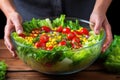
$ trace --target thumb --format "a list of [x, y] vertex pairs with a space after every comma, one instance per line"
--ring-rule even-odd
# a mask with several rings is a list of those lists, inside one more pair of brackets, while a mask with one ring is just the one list
[[13, 23], [15, 27], [15, 29], [18, 34], [23, 33], [22, 20], [21, 18], [17, 18], [19, 19], [15, 19], [13, 22]]
[[18, 26], [15, 25], [16, 32], [19, 34], [23, 33], [23, 29], [21, 25], [16, 25]]
[[96, 22], [94, 26], [94, 30], [95, 34], [99, 34], [100, 32], [101, 24], [98, 22]]

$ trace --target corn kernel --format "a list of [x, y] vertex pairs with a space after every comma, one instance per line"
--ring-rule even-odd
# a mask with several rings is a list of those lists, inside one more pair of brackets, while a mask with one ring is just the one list
[[52, 28], [52, 30], [56, 30], [58, 28], [54, 27], [56, 28]]
[[52, 38], [49, 38], [49, 41], [52, 41]]
[[35, 37], [39, 35], [38, 34], [34, 34]]
[[45, 35], [47, 33], [42, 33], [42, 35]]
[[56, 41], [55, 37], [53, 40], [52, 38], [52, 42], [55, 42]]
[[74, 32], [74, 30], [71, 30], [71, 32]]

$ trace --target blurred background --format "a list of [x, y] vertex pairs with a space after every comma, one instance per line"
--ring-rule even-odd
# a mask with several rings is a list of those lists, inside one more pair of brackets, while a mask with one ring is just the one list
[[6, 18], [4, 14], [3, 15], [2, 11], [0, 11], [0, 39], [3, 38], [4, 34], [4, 27], [6, 23]]
[[107, 15], [109, 22], [111, 25], [113, 34], [117, 34], [120, 35], [120, 31], [119, 29], [120, 25], [119, 27], [120, 19], [119, 21], [120, 17], [120, 7], [119, 9], [120, 5], [120, 0], [113, 0], [113, 1], [108, 10]]
[[[111, 23], [112, 29], [113, 34], [120, 34], [120, 32], [119, 28], [120, 26], [119, 25], [120, 21], [119, 23], [120, 15], [120, 10], [119, 5], [120, 7], [120, 0], [113, 0], [113, 1], [108, 10], [107, 15], [110, 25]], [[2, 11], [0, 11], [0, 39], [2, 39], [4, 35], [4, 27], [6, 23], [6, 18], [4, 14], [3, 15]]]

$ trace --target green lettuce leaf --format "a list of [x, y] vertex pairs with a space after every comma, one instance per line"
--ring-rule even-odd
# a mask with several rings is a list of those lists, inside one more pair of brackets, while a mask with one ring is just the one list
[[6, 63], [4, 61], [0, 61], [0, 80], [5, 80], [5, 78], [7, 67]]

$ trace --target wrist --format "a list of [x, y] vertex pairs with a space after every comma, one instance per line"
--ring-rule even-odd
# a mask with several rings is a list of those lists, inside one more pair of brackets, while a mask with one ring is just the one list
[[17, 11], [11, 11], [9, 12], [8, 12], [5, 14], [7, 19], [11, 17], [19, 14]]
[[108, 8], [112, 0], [96, 0], [95, 6], [94, 7], [93, 12], [102, 14], [106, 14]]
[[3, 12], [7, 18], [9, 15], [10, 14], [16, 12], [15, 5], [14, 7], [13, 0], [1, 0], [0, 3], [0, 7]]

